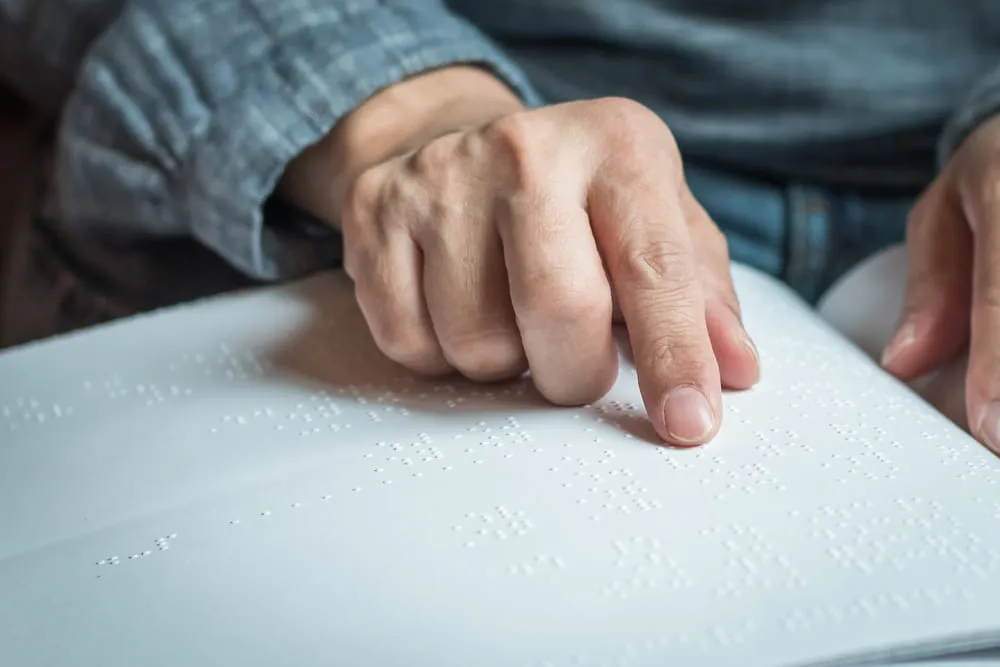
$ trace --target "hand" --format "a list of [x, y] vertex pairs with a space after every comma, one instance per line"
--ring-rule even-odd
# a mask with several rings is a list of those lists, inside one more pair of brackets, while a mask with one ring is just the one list
[[965, 140], [946, 167], [917, 202], [908, 221], [909, 274], [906, 299], [899, 327], [883, 356], [883, 366], [906, 382], [962, 362], [967, 350], [968, 364], [965, 379], [965, 414], [970, 431], [982, 442], [1000, 454], [1000, 261], [1000, 116], [982, 125]]
[[368, 161], [344, 187], [338, 216], [345, 246], [345, 269], [354, 281], [358, 303], [381, 351], [399, 363], [423, 375], [457, 372], [480, 382], [517, 377], [529, 368], [538, 391], [557, 405], [580, 405], [600, 398], [615, 380], [617, 359], [612, 337], [613, 314], [628, 327], [645, 407], [660, 437], [676, 445], [702, 444], [715, 435], [721, 419], [721, 387], [744, 388], [756, 382], [759, 372], [757, 355], [744, 328], [729, 272], [728, 252], [723, 237], [685, 185], [679, 153], [669, 130], [654, 114], [634, 102], [612, 99], [572, 103], [530, 111], [507, 108], [483, 122], [454, 123], [452, 131], [434, 113], [435, 130], [409, 133], [406, 151], [388, 150], [378, 159]]

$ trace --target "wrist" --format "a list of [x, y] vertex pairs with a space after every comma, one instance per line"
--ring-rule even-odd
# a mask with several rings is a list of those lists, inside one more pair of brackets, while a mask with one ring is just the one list
[[331, 224], [337, 225], [340, 202], [355, 177], [370, 167], [411, 151], [439, 136], [480, 126], [499, 117], [525, 109], [521, 99], [500, 80], [485, 70], [470, 66], [455, 66], [418, 75], [380, 91], [343, 118], [323, 139], [308, 148], [288, 166], [278, 186], [278, 193], [306, 211]]

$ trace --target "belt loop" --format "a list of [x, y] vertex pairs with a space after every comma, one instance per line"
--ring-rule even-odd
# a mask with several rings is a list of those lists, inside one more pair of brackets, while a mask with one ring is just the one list
[[788, 187], [788, 209], [786, 258], [784, 276], [784, 281], [811, 304], [815, 304], [819, 297], [829, 249], [831, 226], [831, 204], [827, 196], [819, 189], [796, 185]]

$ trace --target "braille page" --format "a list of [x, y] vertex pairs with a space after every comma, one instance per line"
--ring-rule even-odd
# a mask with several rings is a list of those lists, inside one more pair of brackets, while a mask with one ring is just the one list
[[525, 382], [488, 386], [416, 379], [385, 360], [372, 345], [343, 276], [327, 274], [291, 287], [236, 294], [0, 354], [0, 665], [66, 665], [458, 665], [503, 666], [679, 665], [761, 667], [901, 660], [1000, 644], [1000, 462], [837, 335], [782, 287], [755, 272], [736, 266], [735, 280], [765, 365], [763, 383], [749, 392], [727, 394], [724, 427], [711, 445], [675, 450], [654, 443], [625, 348], [618, 382], [605, 399], [577, 410], [550, 407]]
[[[818, 309], [821, 318], [873, 358], [878, 360], [895, 333], [904, 302], [908, 273], [907, 251], [905, 245], [896, 245], [874, 255], [861, 263], [832, 286], [819, 302]], [[962, 428], [967, 428], [965, 401], [965, 380], [969, 355], [965, 353], [945, 366], [912, 381], [909, 385], [940, 412]]]

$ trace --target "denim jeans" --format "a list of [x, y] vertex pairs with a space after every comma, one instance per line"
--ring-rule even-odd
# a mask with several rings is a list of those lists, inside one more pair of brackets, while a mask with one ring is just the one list
[[813, 306], [832, 283], [866, 257], [904, 239], [906, 217], [917, 195], [853, 193], [795, 183], [778, 184], [688, 164], [686, 170], [688, 183], [694, 195], [726, 235], [732, 260], [748, 265], [781, 279]]

